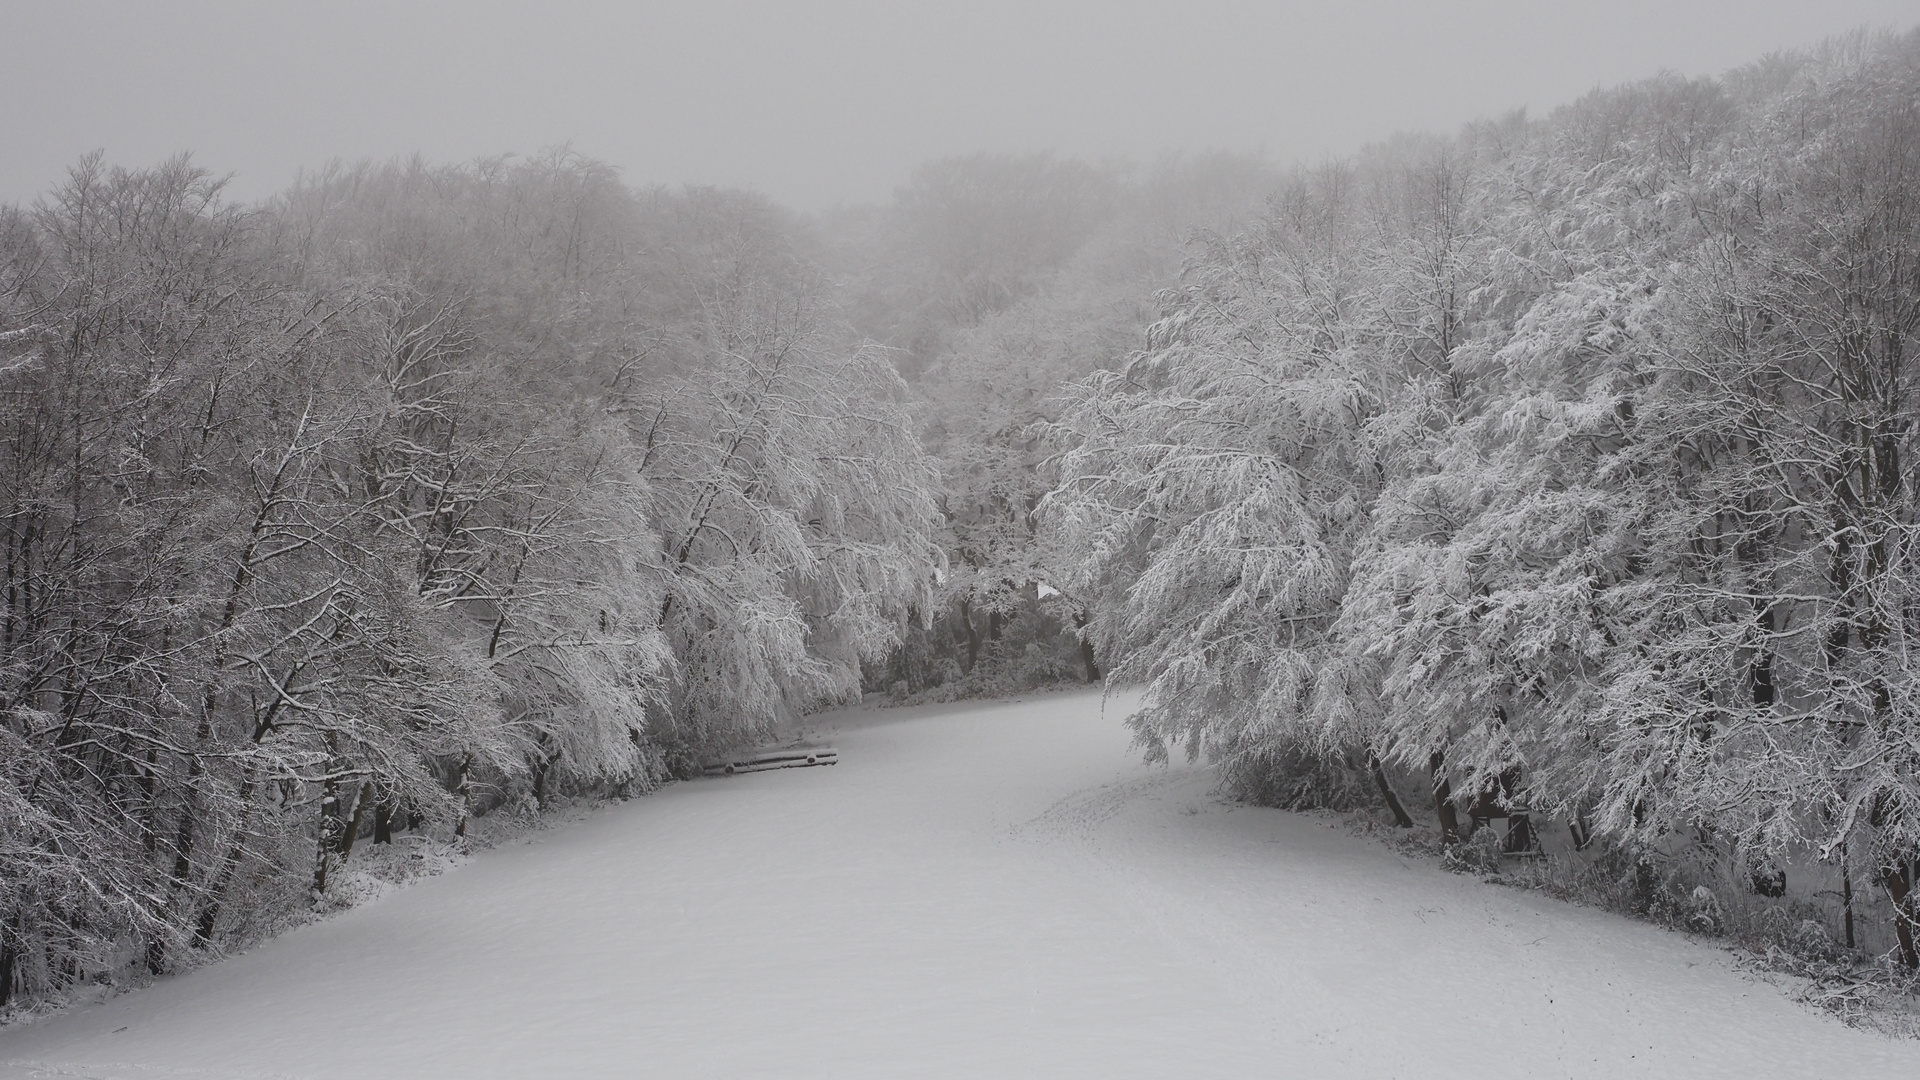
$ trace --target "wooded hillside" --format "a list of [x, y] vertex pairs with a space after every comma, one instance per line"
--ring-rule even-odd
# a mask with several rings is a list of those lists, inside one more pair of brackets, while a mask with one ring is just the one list
[[1402, 822], [1429, 817], [1449, 847], [1490, 811], [1564, 822], [1651, 896], [1677, 859], [1709, 860], [1766, 891], [1788, 861], [1819, 863], [1883, 898], [1904, 964], [1913, 968], [1920, 861], [1920, 483], [1920, 36], [1859, 35], [1704, 80], [1672, 76], [1596, 93], [1540, 119], [1518, 114], [1292, 171], [1225, 154], [1136, 166], [985, 154], [926, 163], [887, 204], [803, 217], [741, 191], [636, 189], [579, 155], [328, 167], [262, 205], [236, 205], [187, 157], [132, 171], [90, 156], [33, 206], [0, 209], [0, 1004], [179, 966], [314, 904], [355, 849], [411, 829], [459, 837], [473, 815], [574, 794], [640, 793], [805, 712], [873, 692], [954, 697], [1105, 678], [1146, 687], [1132, 726], [1148, 755], [1210, 755], [1243, 796], [1291, 806], [1387, 805]]

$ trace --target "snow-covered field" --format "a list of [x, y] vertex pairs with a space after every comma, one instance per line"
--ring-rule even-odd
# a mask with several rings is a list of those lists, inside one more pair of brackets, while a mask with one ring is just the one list
[[1422, 1077], [1920, 1077], [1920, 1045], [1853, 1031], [1734, 971], [1726, 953], [1642, 924], [1448, 874], [1308, 817], [1220, 805], [1205, 768], [1145, 768], [1128, 749], [1120, 704], [1077, 693], [1018, 703], [826, 714], [809, 725], [841, 750], [841, 764], [684, 783], [480, 857], [466, 866], [203, 970], [23, 1028], [0, 1031], [0, 1076], [169, 1077]]

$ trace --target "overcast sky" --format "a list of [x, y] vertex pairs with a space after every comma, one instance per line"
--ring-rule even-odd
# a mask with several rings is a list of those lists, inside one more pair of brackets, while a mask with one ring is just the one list
[[1035, 150], [1148, 159], [1165, 150], [1262, 149], [1281, 161], [1341, 154], [1401, 130], [1450, 131], [1465, 121], [1523, 106], [1538, 114], [1594, 88], [1670, 71], [1713, 75], [1779, 48], [1803, 46], [1865, 24], [1904, 29], [1920, 21], [1920, 0], [1329, 2], [834, 2], [372, 3], [106, 3], [0, 1], [0, 201], [31, 200], [83, 152], [102, 147], [114, 163], [145, 165], [182, 149], [232, 180], [235, 195], [253, 199], [285, 186], [303, 165], [419, 152], [441, 161], [562, 144], [619, 166], [630, 183], [707, 183], [751, 187], [802, 209], [885, 198], [919, 160], [979, 150]]

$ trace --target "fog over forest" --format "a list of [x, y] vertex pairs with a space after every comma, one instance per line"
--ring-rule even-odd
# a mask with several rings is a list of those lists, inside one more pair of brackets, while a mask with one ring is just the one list
[[[522, 79], [369, 122], [365, 145], [332, 129], [315, 154], [218, 111], [110, 143], [82, 125], [88, 89], [17, 132], [0, 232], [0, 1024], [182, 973], [354, 904], [366, 881], [411, 881], [406, 842], [464, 857], [491, 825], [652, 793], [794, 735], [823, 710], [1001, 699], [1087, 685], [1139, 696], [1112, 718], [1147, 762], [1203, 761], [1230, 803], [1339, 814], [1408, 853], [1737, 946], [1854, 1024], [1920, 1032], [1920, 380], [1920, 29], [1850, 29], [1828, 14], [1699, 69], [1581, 73], [1615, 51], [1570, 49], [1560, 97], [1478, 103], [1507, 86], [1468, 71], [1428, 102], [1403, 85], [1378, 110], [1352, 81], [1324, 88], [1347, 99], [1244, 102], [1192, 123], [1141, 105], [1150, 144], [1124, 136], [1128, 105], [1057, 97], [984, 101], [976, 117], [910, 79], [903, 37], [882, 65], [930, 119], [905, 135], [857, 81], [748, 86], [706, 114], [684, 96], [637, 111], [659, 141], [584, 138], [564, 121], [513, 147], [464, 145], [545, 124], [565, 101], [539, 96], [505, 127], [433, 129], [432, 116], [485, 112]], [[743, 163], [762, 102], [770, 115], [843, 108], [796, 156]], [[684, 69], [665, 30], [628, 62], [587, 40], [580, 63]], [[1588, 25], [1485, 21], [1477, 37], [1523, 43]], [[1350, 62], [1368, 70], [1414, 45], [1402, 34]], [[167, 108], [236, 88], [182, 81]], [[56, 30], [57, 16], [22, 5], [0, 17]], [[282, 92], [318, 101], [300, 64]], [[1046, 81], [996, 52], [1019, 87]], [[967, 65], [929, 44], [925, 66]]]

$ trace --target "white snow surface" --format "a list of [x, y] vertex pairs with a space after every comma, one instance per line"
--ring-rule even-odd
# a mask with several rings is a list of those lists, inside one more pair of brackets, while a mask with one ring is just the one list
[[599, 812], [209, 967], [0, 1034], [0, 1077], [1476, 1077], [1920, 1077], [1920, 1045], [1849, 1029], [1734, 969], [1728, 953], [1648, 925], [1453, 875], [1308, 816], [1222, 804], [1208, 768], [1143, 766], [1120, 723], [1132, 699], [1087, 693], [1036, 696], [1026, 702], [823, 714], [806, 731], [840, 749], [839, 765], [691, 781]]

